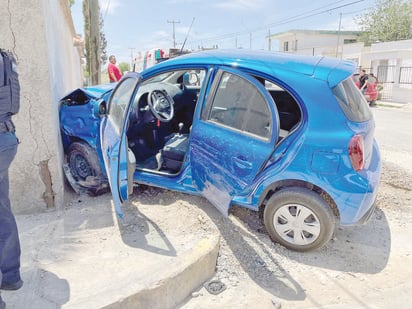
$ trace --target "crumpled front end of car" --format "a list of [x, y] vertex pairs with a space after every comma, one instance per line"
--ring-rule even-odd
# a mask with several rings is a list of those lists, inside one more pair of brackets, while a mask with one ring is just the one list
[[[106, 102], [114, 85], [104, 85], [100, 87], [86, 88], [76, 89], [60, 100], [59, 119], [60, 117], [60, 129], [65, 159], [63, 165], [63, 170], [69, 183], [76, 193], [86, 191], [93, 194], [97, 194], [109, 190], [100, 148], [100, 131], [101, 115], [105, 113]], [[90, 169], [101, 171], [97, 173], [90, 172]]]

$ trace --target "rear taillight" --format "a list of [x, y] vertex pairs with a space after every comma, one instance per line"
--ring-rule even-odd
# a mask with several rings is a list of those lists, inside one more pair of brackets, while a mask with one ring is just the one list
[[349, 144], [349, 155], [351, 162], [352, 165], [355, 171], [359, 171], [359, 170], [363, 169], [364, 163], [364, 144], [363, 137], [360, 135], [357, 135], [353, 136]]

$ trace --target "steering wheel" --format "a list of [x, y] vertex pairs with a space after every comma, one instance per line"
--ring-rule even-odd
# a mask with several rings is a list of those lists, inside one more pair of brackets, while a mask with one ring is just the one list
[[165, 90], [151, 90], [148, 95], [148, 105], [152, 113], [159, 121], [164, 122], [168, 122], [172, 120], [174, 115], [174, 103], [173, 99], [169, 96]]

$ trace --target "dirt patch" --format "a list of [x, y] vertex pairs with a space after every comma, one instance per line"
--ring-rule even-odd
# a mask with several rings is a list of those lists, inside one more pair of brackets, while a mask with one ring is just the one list
[[[198, 289], [181, 307], [185, 309], [198, 308], [289, 308], [318, 308], [334, 306], [341, 308], [384, 308], [389, 307], [406, 308], [412, 286], [411, 280], [412, 272], [408, 266], [412, 261], [412, 245], [410, 241], [412, 234], [412, 173], [392, 156], [390, 160], [383, 159], [382, 176], [377, 201], [377, 207], [368, 223], [360, 226], [338, 228], [333, 239], [324, 248], [308, 253], [300, 253], [291, 251], [271, 241], [257, 213], [246, 209], [234, 207], [227, 218], [223, 216], [204, 198], [145, 186], [136, 187], [131, 203], [125, 206], [124, 233], [126, 242], [128, 228], [132, 232], [137, 229], [144, 230], [147, 226], [147, 222], [161, 230], [169, 230], [172, 226], [195, 233], [206, 235], [217, 228], [221, 236], [221, 245], [216, 267], [216, 274], [211, 280], [224, 284], [224, 289], [219, 293], [209, 293], [206, 285]], [[402, 155], [403, 162], [412, 162], [412, 155], [406, 156]], [[138, 208], [144, 209], [145, 217], [139, 216]], [[169, 212], [174, 212], [175, 221], [170, 218]]]
[[[225, 291], [218, 295], [212, 295], [202, 287], [181, 308], [224, 308], [228, 307], [247, 308], [259, 306], [259, 308], [307, 308], [336, 306], [340, 308], [385, 308], [389, 307], [406, 308], [408, 303], [412, 271], [405, 265], [410, 265], [412, 260], [412, 248], [410, 240], [412, 233], [411, 223], [412, 219], [412, 173], [392, 156], [390, 160], [383, 159], [382, 176], [377, 201], [377, 208], [367, 225], [339, 228], [331, 242], [326, 246], [314, 252], [300, 253], [290, 251], [277, 244], [272, 243], [265, 231], [257, 213], [236, 207], [228, 218], [218, 220], [211, 217], [221, 232], [222, 240], [215, 279], [221, 280], [227, 287]], [[412, 156], [403, 154], [401, 162], [412, 162]]]

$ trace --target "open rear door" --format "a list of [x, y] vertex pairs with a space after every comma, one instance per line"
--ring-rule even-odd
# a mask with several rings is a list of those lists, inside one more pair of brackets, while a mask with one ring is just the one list
[[279, 126], [278, 113], [272, 98], [265, 89], [263, 85], [253, 78], [237, 70], [226, 68], [218, 71], [214, 78], [208, 98], [200, 119], [194, 122], [191, 131], [191, 142], [190, 153], [193, 182], [199, 192], [211, 202], [218, 210], [227, 215], [233, 197], [242, 195], [246, 192], [266, 163], [271, 154], [279, 133]]
[[128, 143], [126, 135], [126, 130], [128, 123], [128, 116], [133, 105], [134, 98], [137, 92], [139, 83], [141, 79], [140, 74], [132, 72], [125, 75], [113, 91], [108, 105], [108, 109], [106, 117], [102, 119], [100, 130], [102, 152], [112, 194], [114, 205], [117, 213], [120, 218], [123, 216], [121, 208], [121, 204], [128, 199], [128, 195], [132, 192], [133, 184], [133, 175], [135, 167], [135, 162], [133, 154], [128, 148]]

